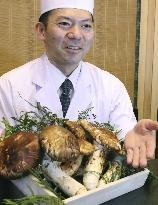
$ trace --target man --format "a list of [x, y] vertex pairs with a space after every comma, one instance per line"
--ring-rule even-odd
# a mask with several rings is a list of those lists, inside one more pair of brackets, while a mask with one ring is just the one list
[[[83, 58], [88, 51], [92, 44], [94, 34], [93, 27], [93, 12], [94, 0], [41, 0], [41, 15], [39, 21], [36, 26], [36, 30], [39, 37], [44, 43], [46, 51], [43, 56], [3, 75], [0, 80], [0, 118], [5, 117], [12, 125], [15, 122], [10, 118], [13, 116], [18, 117], [21, 111], [29, 111], [33, 109], [27, 101], [34, 105], [38, 102], [47, 107], [59, 117], [64, 117], [73, 120], [77, 120], [79, 113], [89, 109], [88, 121], [95, 121], [101, 122], [110, 122], [116, 129], [120, 130], [119, 136], [120, 140], [126, 137], [125, 143], [128, 155], [128, 162], [135, 166], [146, 166], [147, 159], [153, 157], [155, 146], [155, 140], [153, 136], [146, 136], [151, 134], [150, 130], [158, 128], [151, 126], [155, 126], [155, 122], [151, 122], [150, 126], [143, 122], [136, 124], [136, 120], [133, 111], [130, 99], [124, 86], [118, 79], [109, 73], [100, 69], [93, 65], [82, 61]], [[63, 88], [63, 82], [68, 82], [67, 88]], [[65, 94], [70, 89], [70, 91], [65, 102]], [[142, 124], [146, 127], [147, 125], [147, 130], [141, 129]], [[132, 128], [136, 125], [135, 130]]]

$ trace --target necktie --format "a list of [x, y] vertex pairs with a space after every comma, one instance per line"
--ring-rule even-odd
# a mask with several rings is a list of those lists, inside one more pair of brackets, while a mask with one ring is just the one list
[[69, 106], [70, 104], [70, 93], [73, 88], [72, 82], [68, 79], [66, 79], [62, 84], [60, 87], [62, 92], [60, 98], [61, 105], [62, 105], [63, 116], [64, 118], [66, 114]]

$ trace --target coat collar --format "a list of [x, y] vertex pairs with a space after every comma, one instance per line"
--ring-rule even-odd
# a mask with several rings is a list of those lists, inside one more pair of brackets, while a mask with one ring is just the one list
[[[57, 114], [59, 116], [57, 117], [62, 117], [62, 109], [58, 93], [56, 87], [54, 86], [52, 78], [51, 79], [50, 69], [47, 65], [47, 57], [45, 53], [39, 60], [35, 66], [34, 69], [33, 78], [32, 82], [34, 83], [36, 88], [35, 101], [41, 103], [41, 105], [48, 107], [52, 112]], [[73, 120], [77, 119], [78, 117], [79, 112], [85, 110], [90, 107], [90, 105], [92, 102], [92, 81], [89, 70], [85, 64], [85, 63], [81, 62], [81, 71], [79, 75], [78, 81], [76, 86], [74, 95], [71, 101], [69, 108], [67, 112], [66, 118]]]
[[44, 86], [45, 86], [46, 81], [47, 77], [47, 70], [45, 64], [45, 62], [46, 54], [44, 54], [39, 58], [37, 59], [35, 64], [33, 64], [33, 69], [32, 67], [33, 71], [32, 78], [32, 83], [42, 88]]

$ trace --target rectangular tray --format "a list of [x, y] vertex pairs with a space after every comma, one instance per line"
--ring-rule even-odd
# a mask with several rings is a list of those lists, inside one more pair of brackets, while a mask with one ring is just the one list
[[[149, 173], [149, 169], [145, 169], [145, 170], [132, 175], [110, 183], [108, 184], [103, 187], [94, 189], [95, 190], [87, 191], [87, 192], [80, 195], [74, 196], [63, 201], [67, 205], [82, 205], [80, 204], [89, 205], [98, 205], [105, 202], [115, 198], [129, 192], [139, 188], [143, 186], [147, 178]], [[30, 175], [20, 179], [14, 180], [12, 180], [12, 182], [24, 195], [28, 196], [33, 194], [36, 195], [53, 195], [53, 193], [46, 189], [41, 185], [39, 184], [37, 179]]]

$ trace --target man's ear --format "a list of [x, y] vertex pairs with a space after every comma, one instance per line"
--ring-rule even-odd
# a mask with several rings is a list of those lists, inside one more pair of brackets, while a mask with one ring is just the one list
[[44, 40], [45, 38], [45, 31], [46, 29], [44, 24], [40, 22], [38, 22], [35, 27], [36, 32], [39, 39]]

